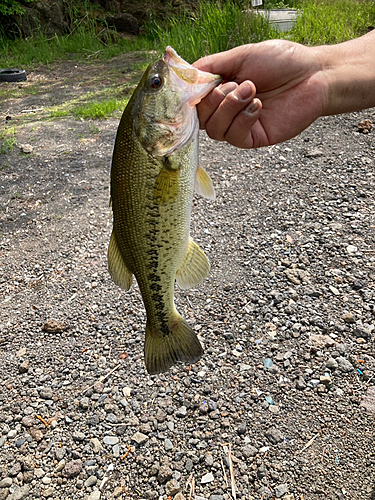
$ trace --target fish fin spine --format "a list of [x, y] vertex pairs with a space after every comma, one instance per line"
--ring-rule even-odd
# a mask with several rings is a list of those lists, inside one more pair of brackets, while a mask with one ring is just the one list
[[149, 374], [151, 375], [165, 372], [177, 362], [180, 361], [186, 363], [194, 363], [198, 361], [203, 353], [202, 347], [195, 333], [182, 317], [175, 311], [172, 316], [169, 326], [169, 334], [165, 335], [161, 332], [156, 330], [148, 320], [146, 327], [146, 334], [144, 350], [146, 367]]
[[108, 249], [108, 266], [109, 272], [115, 284], [122, 288], [122, 289], [129, 290], [132, 284], [133, 275], [131, 271], [127, 267], [124, 261], [120, 251], [114, 231], [112, 232]]
[[215, 201], [216, 197], [215, 191], [210, 177], [206, 170], [199, 166], [198, 166], [195, 177], [195, 191], [202, 196], [206, 198]]
[[192, 238], [189, 238], [189, 244], [187, 252], [183, 262], [176, 274], [176, 280], [181, 289], [188, 289], [199, 284], [208, 276], [210, 269], [210, 264], [206, 255]]

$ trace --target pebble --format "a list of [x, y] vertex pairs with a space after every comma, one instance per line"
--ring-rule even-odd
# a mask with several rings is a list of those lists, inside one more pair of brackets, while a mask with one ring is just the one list
[[354, 369], [350, 361], [345, 358], [341, 356], [340, 356], [336, 358], [336, 361], [338, 365], [338, 370], [344, 373], [347, 373], [353, 370]]
[[104, 444], [110, 446], [116, 445], [119, 441], [119, 438], [116, 436], [105, 436], [103, 440]]
[[354, 313], [349, 312], [345, 312], [342, 317], [345, 323], [351, 324], [355, 323], [355, 318], [353, 314]]
[[167, 451], [169, 451], [173, 449], [173, 444], [170, 439], [166, 438], [164, 442], [164, 449]]
[[165, 484], [165, 492], [168, 497], [176, 495], [180, 490], [180, 486], [177, 480], [176, 479], [172, 479]]
[[160, 467], [157, 476], [159, 483], [163, 484], [167, 482], [170, 478], [171, 479], [173, 472], [171, 468], [167, 465]]
[[67, 478], [70, 478], [78, 476], [82, 469], [83, 465], [82, 461], [79, 459], [75, 460], [74, 460], [67, 462], [63, 470], [62, 471], [62, 475]]
[[206, 484], [214, 481], [214, 477], [212, 473], [210, 472], [208, 472], [208, 473], [202, 476], [201, 480], [201, 484]]
[[273, 427], [269, 429], [265, 432], [266, 439], [267, 438], [272, 444], [276, 444], [284, 440], [284, 436], [282, 432], [274, 427]]
[[87, 488], [94, 486], [97, 482], [97, 477], [93, 475], [92, 475], [88, 477], [84, 483], [84, 486]]
[[176, 415], [177, 417], [181, 418], [185, 417], [187, 413], [187, 409], [186, 406], [182, 406], [178, 409], [180, 410], [177, 410]]
[[99, 500], [101, 498], [101, 494], [100, 490], [95, 490], [87, 497], [87, 500]]
[[137, 432], [132, 436], [131, 440], [135, 442], [139, 445], [141, 445], [143, 444], [149, 439], [148, 436], [140, 432]]
[[102, 446], [98, 438], [92, 438], [90, 441], [91, 447], [93, 448], [93, 452], [96, 454], [98, 454], [102, 448]]
[[288, 485], [286, 484], [281, 484], [275, 487], [275, 492], [276, 498], [279, 498], [284, 496], [288, 491]]
[[30, 491], [30, 486], [28, 485], [21, 486], [16, 485], [14, 491], [8, 495], [7, 500], [20, 500], [24, 498], [28, 498]]
[[8, 488], [12, 485], [13, 481], [14, 480], [10, 477], [6, 477], [0, 481], [0, 488]]
[[333, 358], [329, 358], [326, 364], [326, 368], [332, 370], [336, 370], [338, 367], [338, 362]]

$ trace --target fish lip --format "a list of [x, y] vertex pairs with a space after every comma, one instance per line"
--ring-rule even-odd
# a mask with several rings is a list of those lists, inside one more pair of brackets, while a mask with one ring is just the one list
[[177, 78], [178, 84], [182, 87], [184, 87], [188, 94], [188, 102], [192, 107], [199, 103], [211, 90], [221, 83], [222, 79], [221, 76], [199, 70], [180, 57], [177, 53], [171, 46], [167, 46], [163, 58], [164, 62]]

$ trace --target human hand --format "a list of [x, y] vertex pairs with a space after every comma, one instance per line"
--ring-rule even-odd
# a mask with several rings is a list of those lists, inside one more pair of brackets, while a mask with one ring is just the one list
[[253, 148], [267, 146], [287, 140], [297, 135], [324, 113], [325, 84], [319, 52], [314, 48], [283, 40], [272, 40], [254, 44], [240, 46], [228, 51], [208, 56], [195, 62], [194, 66], [201, 70], [219, 74], [223, 77], [224, 83], [215, 89], [197, 106], [201, 128], [205, 128], [211, 138], [221, 141], [226, 141], [235, 146], [245, 148]]

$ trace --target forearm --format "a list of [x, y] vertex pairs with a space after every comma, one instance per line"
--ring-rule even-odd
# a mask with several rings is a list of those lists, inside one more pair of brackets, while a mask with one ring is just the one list
[[324, 94], [323, 115], [329, 115], [355, 111], [372, 107], [375, 107], [375, 29], [369, 33], [357, 39], [332, 46], [322, 46], [314, 48], [321, 62], [322, 66], [321, 76], [324, 82], [325, 90]]

